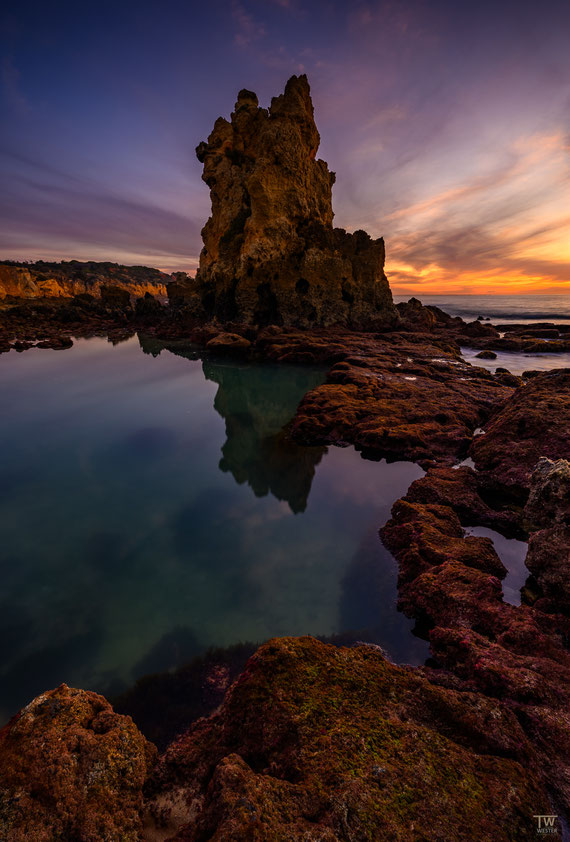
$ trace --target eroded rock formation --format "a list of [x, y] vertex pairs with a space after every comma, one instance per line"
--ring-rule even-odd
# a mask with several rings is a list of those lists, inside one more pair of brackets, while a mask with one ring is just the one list
[[438, 469], [413, 483], [406, 496], [393, 505], [392, 518], [381, 530], [382, 539], [399, 561], [399, 605], [406, 615], [420, 621], [429, 631], [430, 649], [440, 669], [426, 675], [443, 684], [458, 687], [450, 673], [463, 683], [462, 688], [508, 704], [539, 759], [540, 774], [555, 804], [563, 808], [570, 804], [570, 660], [566, 646], [569, 621], [561, 614], [554, 613], [566, 596], [568, 578], [560, 558], [537, 558], [537, 574], [548, 596], [558, 593], [559, 601], [540, 599], [530, 604], [513, 605], [505, 601], [500, 581], [506, 575], [489, 539], [463, 535], [462, 525], [489, 523], [489, 513], [479, 476], [467, 466], [458, 470]]
[[539, 459], [544, 456], [552, 459], [567, 458], [570, 453], [570, 404], [568, 400], [568, 392], [570, 385], [570, 372], [565, 368], [539, 374], [527, 383], [519, 387], [513, 395], [493, 417], [486, 427], [486, 434], [475, 439], [471, 448], [471, 454], [478, 469], [486, 471], [495, 478], [497, 483], [525, 502], [530, 485], [530, 478]]
[[200, 317], [254, 324], [280, 324], [305, 326], [341, 324], [364, 327], [386, 326], [398, 319], [384, 271], [384, 240], [373, 240], [363, 230], [350, 234], [333, 226], [331, 190], [335, 177], [324, 161], [316, 158], [320, 140], [314, 119], [308, 80], [305, 75], [289, 79], [283, 95], [273, 98], [269, 109], [260, 108], [256, 94], [246, 90], [240, 91], [230, 122], [219, 117], [208, 139], [197, 147], [197, 156], [204, 166], [203, 179], [211, 190], [212, 214], [202, 231], [204, 246], [196, 279], [171, 289], [172, 298], [183, 298]]

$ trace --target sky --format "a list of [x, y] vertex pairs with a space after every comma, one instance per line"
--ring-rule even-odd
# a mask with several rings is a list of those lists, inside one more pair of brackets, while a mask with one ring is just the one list
[[332, 196], [336, 225], [386, 238], [386, 271], [395, 294], [570, 292], [570, 2], [566, 0], [477, 0], [208, 0], [100, 0], [37, 2], [5, 0], [0, 17], [0, 257], [22, 260], [90, 259], [195, 272], [201, 246], [200, 231], [209, 214], [209, 197], [194, 150], [208, 136], [218, 115], [230, 116], [239, 88], [254, 89], [265, 107], [293, 73], [308, 74], [321, 141], [319, 154], [338, 175]]

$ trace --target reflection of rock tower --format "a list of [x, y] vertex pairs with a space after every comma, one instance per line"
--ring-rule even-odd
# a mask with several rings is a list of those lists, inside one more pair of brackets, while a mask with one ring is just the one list
[[273, 98], [269, 110], [259, 107], [256, 94], [241, 90], [230, 122], [219, 117], [209, 138], [197, 147], [197, 156], [204, 165], [203, 179], [211, 189], [212, 213], [202, 232], [204, 243], [197, 278], [171, 290], [172, 298], [185, 299], [201, 317], [257, 324], [273, 323], [304, 326], [342, 324], [360, 327], [381, 327], [398, 319], [384, 272], [384, 240], [372, 240], [363, 230], [350, 234], [333, 227], [331, 191], [335, 178], [324, 161], [316, 159], [320, 138], [315, 124], [308, 80], [305, 75], [289, 79], [283, 95]]
[[270, 493], [278, 499], [287, 501], [293, 513], [305, 510], [316, 467], [326, 450], [322, 447], [303, 447], [292, 442], [282, 429], [291, 419], [299, 402], [305, 393], [322, 381], [322, 375], [315, 371], [281, 367], [278, 379], [271, 376], [272, 372], [263, 366], [231, 367], [205, 361], [203, 367], [206, 378], [220, 385], [213, 406], [225, 420], [227, 439], [222, 449], [223, 457], [220, 462], [220, 469], [231, 472], [238, 484], [247, 482], [258, 497]]

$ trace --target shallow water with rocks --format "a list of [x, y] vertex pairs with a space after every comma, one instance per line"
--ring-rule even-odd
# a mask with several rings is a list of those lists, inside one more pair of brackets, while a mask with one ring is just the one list
[[4, 585], [0, 602], [0, 638], [3, 646], [0, 709], [4, 720], [43, 689], [63, 682], [113, 695], [144, 674], [171, 669], [209, 648], [291, 634], [335, 635], [349, 632], [382, 646], [395, 661], [422, 664], [428, 654], [427, 643], [412, 634], [413, 623], [396, 610], [397, 565], [377, 536], [393, 504], [424, 471], [412, 463], [367, 462], [352, 448], [301, 447], [282, 433], [306, 391], [324, 381], [325, 369], [317, 367], [203, 360], [167, 352], [144, 353], [136, 337], [116, 345], [96, 337], [78, 341], [66, 352], [32, 349], [21, 355], [13, 351], [0, 358], [0, 386], [5, 402], [0, 423], [3, 447], [0, 563]]

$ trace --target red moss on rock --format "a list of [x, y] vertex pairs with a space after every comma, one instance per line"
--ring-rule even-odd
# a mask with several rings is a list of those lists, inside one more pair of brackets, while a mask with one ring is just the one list
[[142, 786], [156, 758], [156, 750], [140, 733], [130, 718], [115, 714], [109, 703], [98, 694], [61, 686], [38, 697], [7, 724], [0, 732], [0, 839], [10, 842], [50, 842], [76, 840], [83, 842], [138, 842], [141, 830]]
[[[450, 500], [453, 492], [457, 497], [458, 509], [468, 521], [477, 523], [479, 517], [488, 519], [488, 511], [474, 492], [472, 471], [463, 471], [453, 480], [437, 469], [412, 485], [408, 495], [394, 505], [391, 521], [381, 530], [381, 536], [398, 560], [400, 568], [399, 604], [406, 614], [428, 624], [431, 649], [444, 680], [453, 672], [467, 688], [501, 700], [513, 709], [524, 727], [530, 722], [528, 733], [538, 749], [552, 740], [551, 754], [544, 768], [544, 778], [562, 806], [570, 801], [570, 658], [564, 644], [570, 630], [569, 621], [559, 614], [547, 614], [528, 605], [515, 606], [504, 603], [499, 579], [487, 572], [489, 563], [488, 546], [480, 539], [464, 536], [457, 515], [451, 506], [422, 500]], [[552, 731], [542, 734], [537, 742], [536, 719]], [[545, 568], [552, 572], [553, 562]], [[455, 487], [463, 483], [463, 491]]]
[[488, 371], [462, 363], [456, 346], [447, 339], [421, 335], [389, 334], [379, 339], [364, 335], [355, 335], [351, 340], [339, 335], [335, 347], [320, 339], [320, 353], [314, 348], [320, 338], [299, 342], [297, 338], [286, 335], [266, 340], [263, 350], [271, 356], [278, 348], [279, 360], [298, 361], [299, 353], [311, 355], [313, 361], [337, 361], [328, 374], [327, 383], [309, 392], [299, 406], [293, 425], [293, 435], [299, 442], [312, 444], [351, 443], [371, 458], [408, 459], [426, 464], [435, 460], [448, 465], [467, 453], [474, 431], [513, 391], [495, 379]]
[[472, 840], [475, 827], [480, 842], [503, 842], [535, 838], [532, 814], [548, 807], [548, 799], [538, 777], [533, 751], [514, 715], [492, 699], [435, 685], [411, 670], [390, 665], [375, 647], [333, 648], [310, 638], [272, 640], [258, 650], [216, 714], [195, 724], [161, 759], [147, 787], [149, 815], [146, 839], [153, 840], [152, 822], [162, 825], [162, 838], [190, 842], [206, 839], [269, 842], [287, 839], [323, 840], [330, 842], [385, 839]]
[[486, 435], [478, 437], [472, 442], [471, 453], [478, 469], [486, 471], [496, 482], [524, 500], [528, 493], [532, 473], [540, 457], [554, 459], [570, 457], [570, 370], [555, 370], [539, 375], [518, 389], [494, 415], [486, 426]]

